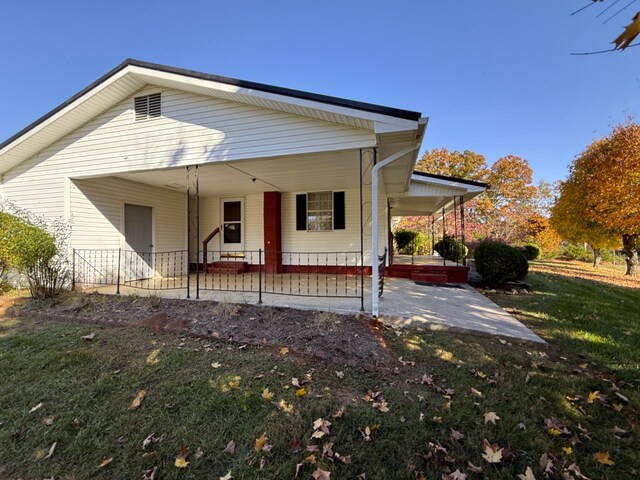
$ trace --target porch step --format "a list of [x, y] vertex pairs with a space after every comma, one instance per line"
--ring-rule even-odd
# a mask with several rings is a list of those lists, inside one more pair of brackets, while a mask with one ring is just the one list
[[228, 274], [241, 274], [245, 273], [249, 271], [248, 262], [244, 261], [238, 261], [227, 260], [223, 261], [218, 261], [208, 264], [207, 269], [207, 273]]
[[412, 280], [418, 282], [441, 283], [448, 283], [448, 275], [445, 273], [422, 273], [412, 272], [411, 277]]

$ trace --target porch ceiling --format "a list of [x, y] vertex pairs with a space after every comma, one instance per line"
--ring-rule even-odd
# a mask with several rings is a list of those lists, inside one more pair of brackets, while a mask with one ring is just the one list
[[[199, 187], [201, 195], [227, 196], [256, 194], [270, 191], [293, 192], [335, 190], [354, 188], [359, 187], [359, 152], [355, 150], [328, 153], [281, 157], [201, 165], [199, 169]], [[186, 174], [185, 167], [141, 172], [117, 174], [120, 178], [160, 187], [182, 191], [186, 191]]]

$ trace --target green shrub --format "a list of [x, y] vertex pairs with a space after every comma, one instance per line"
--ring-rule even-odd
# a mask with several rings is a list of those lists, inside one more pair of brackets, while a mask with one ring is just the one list
[[[589, 263], [593, 263], [594, 259], [594, 251], [588, 244], [585, 250], [584, 244], [568, 244], [563, 249], [559, 258], [566, 260], [575, 260]], [[613, 254], [611, 249], [600, 249], [600, 257], [602, 262], [613, 262]]]
[[520, 250], [528, 261], [533, 261], [540, 257], [541, 252], [539, 247], [534, 244], [528, 244], [520, 248], [519, 246]]
[[484, 241], [476, 247], [474, 256], [476, 269], [483, 278], [484, 282], [489, 285], [495, 285], [503, 283], [522, 279], [528, 273], [528, 261], [519, 249], [496, 241]]
[[439, 255], [447, 260], [461, 262], [468, 253], [468, 248], [460, 241], [454, 238], [453, 236], [445, 235], [444, 238], [437, 242], [434, 247], [435, 250]]
[[399, 230], [394, 233], [394, 238], [396, 242], [398, 254], [407, 255], [422, 255], [427, 253], [429, 242], [429, 238], [421, 232], [408, 230]]
[[69, 276], [66, 259], [62, 253], [67, 238], [68, 230], [61, 222], [56, 221], [49, 223], [9, 204], [5, 204], [0, 212], [0, 260], [3, 275], [7, 268], [12, 268], [27, 277], [30, 292], [33, 297], [40, 298], [53, 296], [60, 292], [68, 282]]

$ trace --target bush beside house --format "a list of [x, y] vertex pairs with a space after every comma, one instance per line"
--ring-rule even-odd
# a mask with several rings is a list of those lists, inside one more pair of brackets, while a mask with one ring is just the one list
[[528, 262], [521, 250], [503, 243], [495, 241], [484, 241], [477, 246], [475, 250], [474, 257], [476, 269], [483, 279], [485, 283], [492, 286], [507, 282], [519, 280], [525, 277], [528, 271]]

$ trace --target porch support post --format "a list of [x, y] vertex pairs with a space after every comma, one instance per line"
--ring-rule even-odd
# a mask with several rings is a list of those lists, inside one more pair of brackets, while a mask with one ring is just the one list
[[360, 311], [364, 311], [364, 234], [363, 211], [363, 157], [362, 159], [363, 152], [361, 148], [359, 151], [359, 189], [360, 211], [360, 294], [361, 306]]
[[196, 299], [199, 299], [199, 290], [200, 280], [199, 276], [200, 272], [200, 214], [199, 208], [200, 206], [199, 189], [199, 172], [197, 164], [195, 167], [195, 174], [196, 208], [196, 253]]
[[[465, 227], [464, 204], [464, 196], [460, 196], [459, 203], [460, 212], [461, 230], [461, 240], [463, 248], [463, 252], [464, 252], [464, 248], [466, 244], [465, 233]], [[466, 266], [466, 255], [463, 255], [463, 265]]]
[[[457, 211], [456, 198], [454, 194], [453, 198], [453, 202], [454, 222], [455, 240], [457, 244], [458, 238], [458, 232]], [[456, 256], [456, 266], [460, 265], [459, 264], [458, 256]]]
[[[378, 186], [380, 169], [388, 165], [402, 157], [411, 153], [419, 147], [417, 143], [412, 146], [405, 148], [374, 165], [372, 169], [371, 193], [372, 205], [371, 225], [372, 235], [371, 262], [372, 274], [371, 282], [372, 310], [372, 316], [377, 317], [379, 313], [378, 283], [379, 267], [378, 269], [379, 241], [378, 235], [379, 221], [379, 215], [378, 200], [379, 190]], [[374, 159], [376, 150], [374, 148]]]
[[190, 277], [191, 245], [191, 214], [190, 191], [190, 172], [189, 167], [185, 167], [186, 177], [186, 193], [187, 215], [187, 270], [186, 287], [187, 291], [186, 298], [189, 299], [190, 297]]
[[265, 269], [265, 273], [281, 273], [282, 271], [281, 208], [281, 193], [277, 191], [263, 193], [263, 225], [264, 237]]
[[445, 254], [444, 253], [443, 260], [443, 265], [446, 265], [446, 242], [445, 244], [446, 228], [445, 209], [443, 206], [442, 210], [442, 214], [443, 232], [442, 241], [443, 239], [443, 246]]
[[431, 222], [431, 246], [432, 246], [431, 250], [431, 254], [433, 257], [435, 250], [435, 215], [432, 215]]

